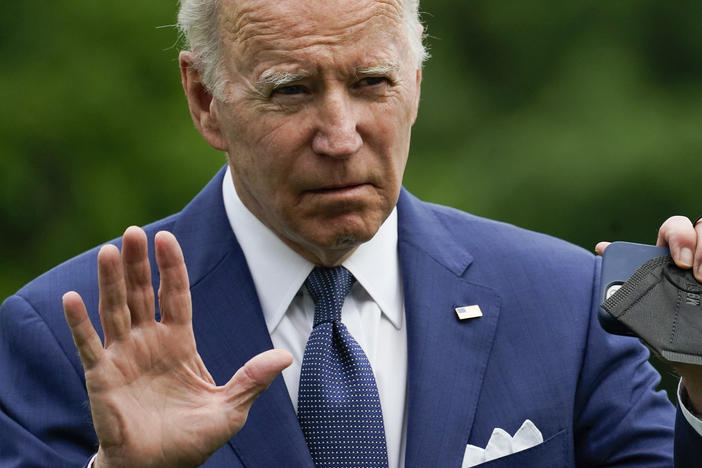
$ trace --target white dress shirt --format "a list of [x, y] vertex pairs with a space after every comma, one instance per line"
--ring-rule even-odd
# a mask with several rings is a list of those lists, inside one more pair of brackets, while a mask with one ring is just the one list
[[[343, 264], [357, 280], [345, 302], [342, 311], [342, 321], [367, 355], [374, 372], [384, 419], [389, 467], [404, 467], [405, 414], [407, 379], [407, 342], [404, 312], [404, 301], [397, 245], [397, 214], [395, 208], [371, 240], [359, 246]], [[246, 258], [274, 347], [288, 350], [293, 355], [293, 364], [283, 371], [283, 377], [293, 405], [297, 411], [298, 389], [301, 365], [305, 347], [313, 326], [314, 304], [303, 285], [315, 265], [292, 250], [250, 212], [239, 199], [228, 168], [223, 183], [223, 199], [229, 221]]]

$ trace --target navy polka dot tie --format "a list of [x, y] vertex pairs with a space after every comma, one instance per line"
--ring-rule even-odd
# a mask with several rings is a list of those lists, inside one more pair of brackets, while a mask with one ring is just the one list
[[343, 267], [328, 268], [316, 267], [305, 283], [315, 303], [314, 326], [306, 346], [301, 367], [298, 400], [298, 418], [316, 467], [388, 467], [383, 419], [378, 392], [370, 363], [359, 345], [340, 321], [342, 306], [355, 280], [352, 274]]

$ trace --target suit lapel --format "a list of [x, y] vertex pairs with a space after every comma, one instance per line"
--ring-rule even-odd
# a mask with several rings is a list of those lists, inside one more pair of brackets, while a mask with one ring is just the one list
[[[459, 466], [470, 434], [497, 325], [500, 307], [500, 298], [492, 289], [463, 280], [462, 276], [472, 259], [465, 247], [457, 243], [433, 212], [403, 191], [398, 205], [399, 225], [399, 249], [405, 295], [408, 341], [408, 401], [406, 467], [440, 465]], [[463, 321], [458, 319], [454, 309], [466, 305], [480, 305], [484, 317]]]
[[[174, 233], [180, 242], [189, 271], [193, 304], [193, 324], [198, 350], [216, 383], [221, 386], [230, 379], [239, 367], [256, 354], [273, 347], [265, 323], [247, 263], [231, 229], [223, 206], [221, 187], [224, 170], [220, 172], [182, 212], [174, 228]], [[280, 375], [253, 405], [245, 426], [229, 443], [246, 467], [290, 466], [311, 467], [312, 461], [281, 375]]]

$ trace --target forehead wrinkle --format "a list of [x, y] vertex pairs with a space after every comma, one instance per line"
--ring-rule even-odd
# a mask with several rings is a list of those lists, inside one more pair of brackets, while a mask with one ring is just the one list
[[230, 43], [231, 45], [240, 44], [243, 48], [239, 51], [241, 55], [246, 54], [247, 43], [253, 38], [259, 37], [262, 38], [275, 35], [278, 28], [270, 21], [266, 21], [258, 18], [254, 11], [230, 8], [228, 13], [222, 14], [220, 24], [222, 40]]
[[356, 1], [349, 2], [352, 9], [348, 14], [344, 11], [337, 13], [331, 21], [328, 13], [315, 2], [307, 2], [303, 0], [291, 0], [295, 7], [291, 14], [286, 14], [285, 5], [279, 8], [275, 6], [290, 3], [285, 0], [276, 1], [244, 1], [223, 10], [220, 23], [223, 40], [239, 45], [238, 56], [242, 59], [248, 56], [251, 49], [255, 52], [270, 50], [299, 50], [311, 46], [331, 46], [352, 41], [353, 37], [363, 33], [363, 29], [379, 22], [383, 25], [378, 32], [388, 32], [395, 26], [402, 24], [402, 7], [396, 0], [374, 0], [360, 10]]

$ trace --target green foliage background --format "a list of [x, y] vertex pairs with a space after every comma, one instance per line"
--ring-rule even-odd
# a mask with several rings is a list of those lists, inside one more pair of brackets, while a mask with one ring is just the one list
[[[702, 36], [699, 32], [702, 4], [699, 0], [542, 1], [426, 0], [422, 3], [433, 58], [426, 64], [419, 120], [416, 124], [405, 186], [422, 198], [559, 236], [591, 250], [596, 241], [622, 239], [653, 243], [658, 225], [672, 213], [699, 216], [702, 136]], [[193, 128], [180, 87], [175, 28], [162, 26], [175, 23], [176, 1], [117, 2], [24, 0], [5, 2], [0, 19], [0, 299], [43, 271], [86, 249], [118, 235], [130, 224], [143, 224], [179, 210], [224, 162], [224, 156], [208, 148]]]

